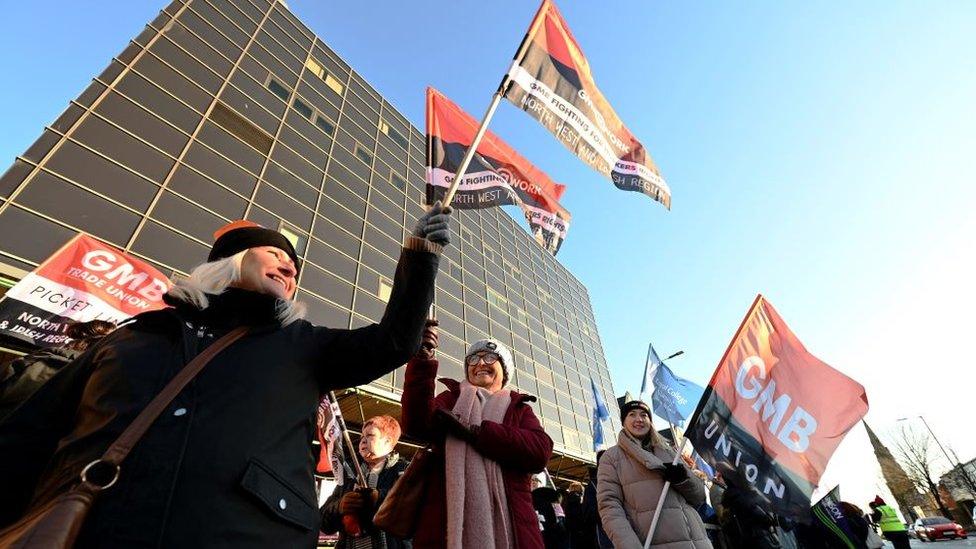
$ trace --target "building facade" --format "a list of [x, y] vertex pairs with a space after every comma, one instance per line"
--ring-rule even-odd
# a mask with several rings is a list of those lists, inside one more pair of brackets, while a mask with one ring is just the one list
[[[213, 231], [230, 220], [245, 218], [289, 234], [304, 262], [297, 298], [307, 302], [310, 321], [335, 327], [357, 327], [380, 320], [403, 237], [423, 210], [425, 136], [279, 2], [264, 0], [175, 0], [144, 28], [13, 164], [0, 181], [0, 273], [11, 281], [32, 269], [78, 231], [83, 231], [148, 261], [172, 277], [183, 274], [206, 258]], [[451, 246], [446, 249], [437, 283], [435, 308], [441, 327], [441, 375], [459, 377], [466, 343], [491, 335], [512, 346], [516, 357], [515, 388], [539, 396], [537, 410], [562, 459], [555, 467], [568, 469], [592, 461], [590, 377], [594, 379], [609, 403], [614, 394], [586, 288], [528, 235], [525, 229], [501, 209], [456, 212]], [[402, 369], [350, 394], [368, 397], [366, 404], [395, 406], [402, 383]]]

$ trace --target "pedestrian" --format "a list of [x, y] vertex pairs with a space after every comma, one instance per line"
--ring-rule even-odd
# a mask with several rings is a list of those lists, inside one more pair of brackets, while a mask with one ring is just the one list
[[[776, 517], [767, 507], [766, 499], [751, 484], [741, 481], [735, 474], [723, 475], [726, 485], [721, 504], [723, 509], [722, 529], [729, 546], [759, 549], [780, 549], [782, 545], [778, 532], [779, 525]], [[726, 464], [719, 464], [720, 468]]]
[[574, 549], [613, 549], [613, 545], [603, 528], [599, 513], [597, 499], [598, 473], [598, 466], [606, 450], [601, 450], [596, 453], [597, 466], [589, 467], [589, 483], [585, 486], [583, 498], [584, 529], [587, 533], [582, 544], [577, 548], [574, 544]]
[[351, 542], [349, 534], [343, 529], [343, 516], [355, 517], [357, 523], [365, 528], [363, 537], [369, 538], [369, 546], [373, 549], [402, 549], [411, 547], [409, 541], [396, 538], [374, 527], [370, 528], [376, 511], [405, 470], [409, 462], [400, 457], [394, 450], [401, 435], [401, 428], [396, 419], [388, 415], [371, 417], [364, 423], [358, 447], [367, 484], [365, 488], [357, 487], [355, 476], [349, 475], [339, 484], [320, 510], [322, 517], [322, 530], [328, 534], [339, 532], [338, 549], [350, 549], [363, 543], [362, 538]]
[[402, 400], [401, 421], [406, 434], [432, 444], [427, 491], [414, 538], [414, 546], [423, 548], [542, 549], [543, 542], [530, 491], [530, 476], [543, 470], [552, 454], [553, 441], [545, 432], [529, 404], [535, 397], [506, 389], [516, 367], [511, 351], [498, 340], [486, 339], [474, 342], [464, 357], [465, 381], [440, 379], [448, 389], [435, 396], [435, 379], [439, 365], [433, 354], [437, 344], [436, 321], [431, 321], [425, 333], [421, 350], [407, 365]]
[[892, 542], [894, 549], [909, 549], [910, 545], [910, 541], [905, 524], [899, 518], [895, 509], [888, 505], [880, 496], [876, 496], [875, 500], [868, 504], [872, 510], [871, 517], [874, 523], [878, 524], [885, 539]]
[[583, 484], [577, 481], [572, 481], [563, 497], [563, 506], [566, 516], [566, 523], [570, 538], [571, 547], [574, 549], [582, 549], [585, 545], [588, 533], [585, 528], [585, 524], [583, 502], [584, 488]]
[[26, 400], [51, 377], [77, 357], [86, 349], [116, 328], [115, 322], [101, 320], [71, 323], [66, 329], [65, 334], [70, 339], [67, 343], [59, 347], [40, 349], [21, 357], [16, 358], [4, 365], [0, 372], [0, 421]]
[[653, 517], [666, 482], [670, 484], [650, 546], [660, 549], [712, 549], [697, 508], [705, 499], [704, 483], [692, 473], [683, 462], [672, 464], [675, 454], [652, 427], [650, 407], [645, 403], [637, 400], [625, 403], [620, 410], [623, 427], [618, 436], [617, 444], [607, 450], [599, 465], [597, 493], [600, 516], [605, 530], [616, 548], [641, 548], [650, 530]]
[[531, 482], [533, 505], [539, 518], [545, 549], [570, 549], [570, 537], [566, 522], [566, 516], [562, 504], [562, 499], [557, 490], [546, 485], [542, 474], [532, 476]]
[[[448, 243], [450, 211], [435, 203], [405, 240], [385, 313], [380, 323], [351, 330], [314, 326], [303, 318], [303, 306], [294, 300], [300, 258], [285, 235], [249, 222], [234, 222], [218, 231], [208, 261], [175, 282], [164, 298], [169, 307], [139, 315], [89, 349], [71, 366], [60, 371], [0, 425], [0, 470], [5, 472], [4, 488], [0, 492], [0, 526], [11, 522], [24, 512], [27, 501], [38, 507], [73, 486], [86, 465], [96, 462], [89, 478], [104, 486], [116, 475], [115, 483], [102, 491], [86, 518], [76, 548], [155, 547], [315, 547], [321, 521], [315, 496], [313, 455], [310, 449], [319, 399], [330, 390], [364, 384], [399, 367], [416, 352], [433, 294], [440, 250]], [[156, 420], [118, 469], [96, 460], [187, 362], [224, 334], [242, 326], [250, 331], [214, 357]]]

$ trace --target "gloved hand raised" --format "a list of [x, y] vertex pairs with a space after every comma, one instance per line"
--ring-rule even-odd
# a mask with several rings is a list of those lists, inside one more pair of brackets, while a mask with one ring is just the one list
[[688, 478], [688, 470], [684, 465], [678, 464], [664, 463], [664, 467], [663, 476], [666, 481], [675, 484], [683, 481]]
[[438, 345], [438, 327], [439, 323], [436, 319], [428, 318], [425, 324], [425, 329], [422, 335], [421, 349], [416, 354], [417, 358], [428, 360], [433, 358]]
[[439, 200], [433, 204], [428, 212], [418, 218], [415, 228], [412, 234], [417, 237], [423, 238], [431, 242], [444, 246], [450, 243], [450, 235], [449, 226], [450, 216], [453, 211], [451, 207], [443, 208]]

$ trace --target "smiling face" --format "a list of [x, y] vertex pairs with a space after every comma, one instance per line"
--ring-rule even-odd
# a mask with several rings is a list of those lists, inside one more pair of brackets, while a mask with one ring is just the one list
[[273, 246], [262, 246], [249, 249], [244, 256], [241, 267], [241, 278], [234, 286], [244, 289], [275, 296], [282, 299], [289, 299], [294, 295], [297, 285], [296, 280], [297, 270], [291, 258], [285, 251]]
[[501, 389], [504, 377], [504, 373], [501, 360], [496, 353], [488, 351], [480, 351], [471, 356], [466, 357], [466, 363], [467, 379], [469, 383], [477, 387], [484, 388], [493, 393], [498, 390]]
[[624, 428], [629, 434], [638, 439], [642, 439], [648, 435], [652, 427], [651, 418], [645, 410], [637, 408], [629, 411], [625, 417], [623, 424]]

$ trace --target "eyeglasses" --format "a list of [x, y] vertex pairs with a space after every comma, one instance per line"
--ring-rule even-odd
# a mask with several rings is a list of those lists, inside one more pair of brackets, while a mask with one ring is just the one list
[[465, 361], [468, 366], [472, 366], [477, 365], [479, 361], [489, 366], [492, 365], [499, 360], [499, 355], [495, 353], [489, 352], [482, 355], [475, 354], [467, 356]]

